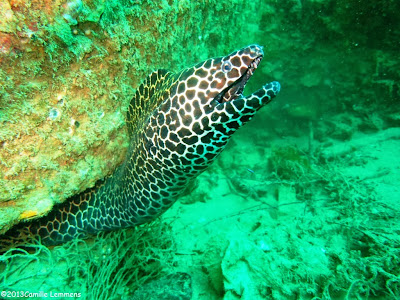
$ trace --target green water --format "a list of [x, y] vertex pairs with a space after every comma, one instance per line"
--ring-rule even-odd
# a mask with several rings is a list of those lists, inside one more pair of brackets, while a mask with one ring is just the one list
[[399, 210], [400, 190], [400, 94], [399, 85], [400, 3], [396, 1], [290, 1], [176, 1], [77, 1], [25, 9], [6, 2], [1, 9], [0, 36], [0, 187], [0, 228], [5, 229], [25, 216], [45, 214], [51, 205], [91, 186], [121, 162], [127, 145], [124, 124], [125, 110], [135, 89], [149, 72], [160, 67], [176, 71], [210, 57], [225, 55], [244, 46], [255, 43], [264, 46], [265, 57], [244, 90], [248, 95], [267, 82], [277, 79], [283, 87], [273, 102], [259, 111], [252, 121], [237, 132], [216, 162], [194, 182], [172, 208], [152, 224], [133, 229], [101, 234], [84, 241], [78, 240], [49, 249], [39, 244], [30, 246], [29, 251], [14, 249], [0, 256], [0, 275], [1, 299], [20, 299], [22, 295], [35, 299], [400, 299], [400, 214]]

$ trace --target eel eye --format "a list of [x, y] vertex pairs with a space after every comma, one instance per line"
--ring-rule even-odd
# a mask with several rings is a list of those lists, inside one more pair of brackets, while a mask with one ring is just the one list
[[232, 64], [228, 61], [227, 61], [223, 62], [223, 63], [221, 67], [222, 71], [225, 73], [229, 72], [232, 68]]

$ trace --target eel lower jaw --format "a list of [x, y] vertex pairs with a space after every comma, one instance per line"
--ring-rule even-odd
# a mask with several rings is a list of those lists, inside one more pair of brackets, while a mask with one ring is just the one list
[[245, 72], [240, 78], [230, 85], [217, 95], [214, 99], [216, 101], [220, 104], [227, 102], [232, 101], [242, 96], [243, 91], [245, 86], [250, 78], [253, 74], [255, 69], [257, 69], [258, 66], [263, 57], [261, 54], [260, 56], [256, 57], [250, 64], [248, 68]]

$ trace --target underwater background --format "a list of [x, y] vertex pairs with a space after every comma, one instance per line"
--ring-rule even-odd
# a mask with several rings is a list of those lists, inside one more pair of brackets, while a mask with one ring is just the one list
[[0, 234], [17, 223], [46, 215], [54, 205], [84, 190], [113, 171], [123, 161], [129, 141], [125, 127], [125, 116], [128, 104], [138, 86], [150, 72], [159, 68], [177, 71], [214, 56], [222, 56], [250, 44], [264, 45], [264, 58], [244, 92], [248, 95], [267, 82], [277, 80], [283, 85], [280, 94], [247, 125], [237, 132], [216, 162], [203, 173], [170, 210], [153, 223], [132, 229], [100, 234], [88, 240], [77, 240], [49, 249], [37, 243], [27, 250], [11, 250], [0, 256], [0, 290], [9, 292], [4, 299], [17, 299], [17, 291], [29, 291], [32, 299], [47, 298], [44, 294], [52, 292], [55, 299], [398, 299], [400, 295], [400, 104], [400, 58], [400, 1], [325, 0], [115, 1], [107, 0], [41, 1], [3, 0], [0, 6]]

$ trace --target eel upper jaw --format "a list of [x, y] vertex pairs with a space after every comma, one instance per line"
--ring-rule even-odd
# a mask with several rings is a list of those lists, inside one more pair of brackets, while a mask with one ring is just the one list
[[256, 57], [250, 64], [248, 68], [242, 76], [233, 83], [219, 93], [214, 99], [217, 103], [222, 104], [222, 103], [234, 100], [242, 96], [242, 93], [247, 82], [253, 74], [255, 69], [257, 68], [263, 57], [261, 54], [260, 56]]

